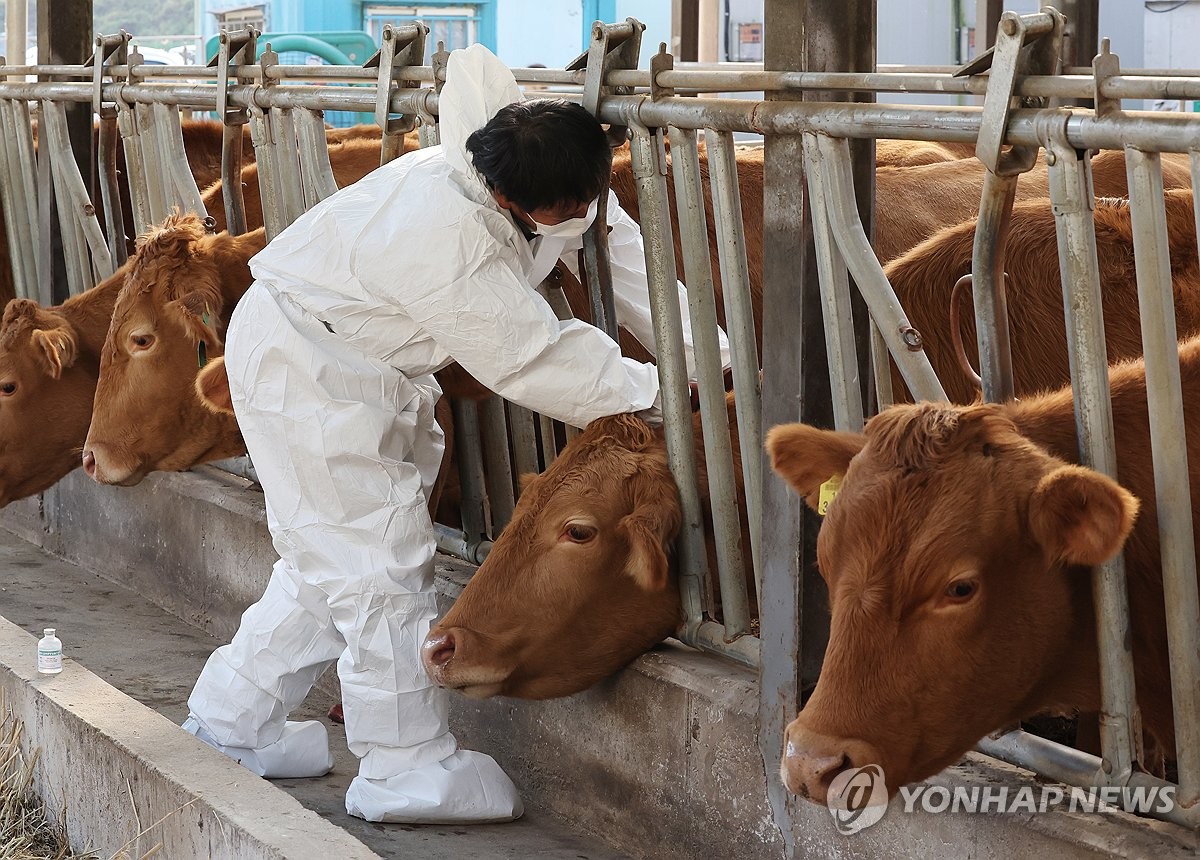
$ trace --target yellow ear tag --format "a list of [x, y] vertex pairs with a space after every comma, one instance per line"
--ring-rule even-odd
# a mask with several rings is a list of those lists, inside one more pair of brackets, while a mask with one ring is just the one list
[[820, 489], [817, 510], [818, 514], [822, 516], [826, 515], [829, 507], [840, 491], [842, 480], [842, 475], [834, 475], [828, 480], [820, 485]]

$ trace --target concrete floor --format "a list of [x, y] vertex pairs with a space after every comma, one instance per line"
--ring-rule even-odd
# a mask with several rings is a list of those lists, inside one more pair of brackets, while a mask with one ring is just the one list
[[[194, 681], [211, 651], [220, 643], [135, 594], [82, 569], [48, 555], [6, 531], [0, 530], [0, 615], [39, 637], [43, 628], [53, 626], [64, 645], [64, 653], [112, 685], [178, 724], [186, 717], [186, 700]], [[328, 725], [335, 758], [335, 770], [323, 779], [279, 780], [275, 782], [304, 805], [351, 833], [384, 858], [552, 858], [567, 860], [613, 860], [624, 857], [598, 840], [576, 834], [546, 812], [528, 808], [521, 821], [500, 825], [443, 827], [369, 823], [346, 815], [343, 796], [356, 770], [356, 761], [346, 748], [343, 728], [324, 719], [332, 699], [315, 690], [295, 719], [321, 718]]]

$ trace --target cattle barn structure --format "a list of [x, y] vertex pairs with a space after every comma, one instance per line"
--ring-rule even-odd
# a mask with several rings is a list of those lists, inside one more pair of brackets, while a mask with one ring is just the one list
[[[441, 420], [452, 438], [434, 499], [445, 615], [425, 648], [430, 675], [451, 688], [460, 666], [487, 667], [487, 641], [519, 637], [531, 657], [484, 698], [453, 697], [452, 726], [463, 744], [495, 755], [531, 802], [634, 857], [1165, 856], [1196, 852], [1200, 812], [1200, 617], [1189, 469], [1178, 340], [1198, 334], [1200, 115], [1124, 110], [1147, 99], [1200, 99], [1197, 72], [1124, 69], [1097, 32], [1097, 0], [1065, 0], [1024, 15], [978, 0], [981, 39], [989, 48], [963, 67], [876, 67], [875, 0], [766, 0], [763, 64], [687, 64], [643, 40], [639, 21], [596, 22], [588, 50], [564, 69], [512, 69], [529, 96], [578, 100], [608, 126], [615, 150], [612, 190], [642, 229], [654, 331], [624, 331], [613, 297], [607, 224], [591, 227], [576, 267], [560, 267], [538, 288], [560, 319], [581, 316], [617, 337], [628, 355], [657, 353], [665, 424], [658, 432], [625, 418], [570, 428], [483, 391], [455, 365], [443, 370]], [[384, 28], [378, 53], [362, 66], [285, 66], [253, 28], [221, 32], [219, 56], [206, 68], [145, 65], [127, 33], [81, 37], [65, 17], [38, 67], [0, 66], [0, 286], [7, 304], [0, 336], [0, 526], [143, 595], [221, 638], [263, 589], [273, 556], [255, 476], [222, 393], [221, 332], [248, 281], [247, 259], [315, 204], [384, 162], [438, 142], [438, 103], [448, 57], [421, 22]], [[817, 561], [818, 531], [838, 486], [821, 480], [807, 501], [774, 471], [763, 444], [772, 427], [797, 422], [856, 435], [895, 403], [976, 398], [1024, 415], [1027, 379], [1048, 380], [1074, 408], [1075, 438], [1059, 455], [1107, 478], [1120, 475], [1108, 360], [1143, 357], [1147, 453], [1136, 484], [1157, 519], [1134, 539], [1156, 543], [1164, 599], [1134, 618], [1123, 554], [1053, 556], [1059, 574], [1079, 577], [1089, 616], [1077, 651], [1099, 693], [1086, 706], [1052, 688], [1037, 700], [1070, 703], [1069, 713], [1008, 713], [917, 788], [890, 783], [888, 811], [829, 809], [795, 792], [831, 796], [846, 779], [872, 780], [872, 754], [851, 746], [781, 769], [789, 727], [844, 644]], [[575, 570], [550, 569], [544, 587], [521, 589], [551, 563], [524, 539], [586, 457], [611, 464], [614, 531], [634, 513], [651, 533]], [[88, 446], [103, 436], [121, 385], [100, 356], [118, 349], [108, 323], [134, 306], [161, 318], [162, 371], [146, 418], [124, 413], [118, 436], [158, 448], [117, 478]], [[940, 749], [938, 726], [956, 723], [952, 681], [934, 678], [917, 715], [898, 706], [884, 718], [897, 744]], [[1044, 797], [1046, 784], [1090, 798], [1106, 787], [1169, 799], [1132, 812], [1087, 804], [977, 809], [980, 791]], [[838, 663], [840, 694], [852, 711], [891, 681]], [[1052, 637], [1014, 609], [1005, 649]], [[186, 317], [186, 279], [204, 278], [220, 301]], [[327, 130], [324, 110], [374, 114], [373, 129]], [[888, 104], [895, 93], [963, 94], [964, 106]], [[1163, 665], [1134, 671], [1140, 635], [1165, 641]], [[935, 530], [906, 511], [899, 545], [910, 548]], [[696, 388], [690, 391], [680, 314], [694, 330]], [[157, 254], [180, 283], [139, 281]], [[963, 662], [984, 665], [967, 632], [953, 640]], [[898, 638], [889, 664], [920, 670]], [[1153, 743], [1142, 727], [1166, 725], [1174, 742]], [[723, 367], [717, 324], [728, 332], [732, 368]], [[889, 537], [890, 518], [855, 527]], [[571, 620], [540, 640], [546, 618]], [[899, 601], [891, 623], [912, 621]], [[169, 328], [165, 305], [183, 315]]]

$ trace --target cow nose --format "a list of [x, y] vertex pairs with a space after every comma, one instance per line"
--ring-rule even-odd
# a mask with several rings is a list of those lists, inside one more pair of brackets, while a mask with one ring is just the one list
[[449, 663], [454, 656], [456, 648], [456, 641], [453, 631], [448, 630], [442, 633], [430, 633], [423, 645], [422, 654], [427, 670], [431, 676], [436, 678], [441, 670]]
[[869, 744], [856, 740], [831, 738], [805, 728], [796, 721], [788, 727], [786, 744], [781, 769], [782, 777], [789, 790], [815, 803], [827, 804], [830, 785], [839, 774], [868, 764], [880, 762], [880, 756]]
[[85, 450], [82, 459], [82, 465], [85, 472], [88, 476], [94, 479], [96, 472], [96, 460], [94, 454], [91, 450]]

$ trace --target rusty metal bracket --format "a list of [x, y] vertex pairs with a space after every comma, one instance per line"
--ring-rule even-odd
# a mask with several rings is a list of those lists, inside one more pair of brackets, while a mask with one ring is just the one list
[[401, 78], [401, 70], [406, 67], [421, 65], [424, 58], [426, 38], [430, 29], [418, 21], [403, 26], [385, 25], [379, 50], [365, 62], [363, 68], [378, 68], [375, 120], [382, 130], [384, 143], [381, 154], [381, 163], [385, 163], [403, 152], [402, 138], [405, 134], [417, 126], [417, 114], [402, 114], [393, 118], [389, 113], [393, 84], [401, 89], [416, 89], [420, 87], [419, 81]]
[[1103, 88], [1108, 79], [1120, 74], [1120, 63], [1118, 55], [1111, 53], [1111, 46], [1110, 39], [1106, 37], [1102, 39], [1100, 53], [1094, 57], [1092, 63], [1094, 79], [1094, 98], [1095, 112], [1098, 117], [1110, 116], [1121, 112], [1121, 99], [1109, 98], [1102, 95]]
[[[977, 144], [976, 155], [992, 173], [1003, 176], [1023, 172], [1031, 168], [1038, 153], [1037, 147], [1014, 147], [1007, 151], [1003, 150], [1003, 139], [1009, 115], [1013, 107], [1014, 93], [1018, 77], [1025, 75], [1051, 75], [1060, 73], [1065, 23], [1065, 17], [1053, 7], [1045, 7], [1038, 13], [1024, 16], [1005, 11], [1000, 20], [995, 45], [955, 72], [955, 76], [975, 75], [990, 70], [984, 102], [981, 128]], [[1050, 106], [1044, 99], [1023, 97], [1018, 100], [1018, 107], [1036, 109]]]

